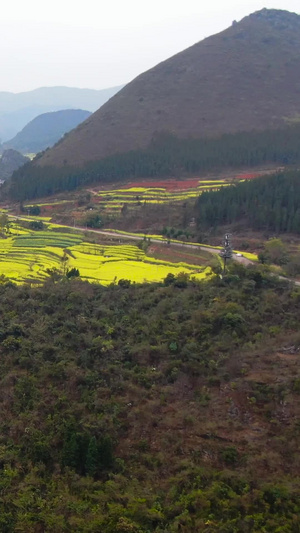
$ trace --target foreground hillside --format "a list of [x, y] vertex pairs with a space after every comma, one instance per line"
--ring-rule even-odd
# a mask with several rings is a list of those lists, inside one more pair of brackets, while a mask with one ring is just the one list
[[235, 265], [223, 280], [216, 279], [203, 283], [190, 283], [183, 277], [167, 276], [164, 283], [148, 285], [114, 284], [107, 288], [78, 281], [49, 282], [43, 287], [32, 289], [3, 282], [0, 286], [2, 322], [0, 336], [1, 345], [0, 474], [1, 498], [0, 530], [7, 533], [18, 531], [38, 533], [89, 532], [113, 533], [186, 532], [257, 532], [299, 531], [299, 389], [299, 342], [298, 320], [300, 301], [299, 289], [254, 270]]
[[38, 165], [60, 167], [65, 165], [80, 166], [89, 161], [95, 161], [116, 153], [126, 152], [147, 147], [157, 132], [169, 132], [181, 138], [215, 137], [225, 133], [278, 128], [299, 118], [299, 99], [298, 88], [300, 77], [299, 48], [300, 44], [300, 16], [286, 11], [264, 9], [250, 15], [219, 34], [209, 37], [142, 74], [126, 86], [72, 133], [69, 137], [38, 161]]

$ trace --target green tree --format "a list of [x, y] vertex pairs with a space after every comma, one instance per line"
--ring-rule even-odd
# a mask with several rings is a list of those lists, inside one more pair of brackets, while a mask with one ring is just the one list
[[28, 208], [27, 209], [29, 215], [37, 216], [40, 215], [41, 211], [40, 207], [36, 205], [34, 206], [32, 206]]
[[4, 213], [0, 215], [0, 232], [5, 233], [9, 231], [9, 219], [7, 214]]
[[81, 276], [80, 275], [80, 273], [78, 269], [74, 267], [72, 269], [68, 270], [67, 269], [66, 276], [69, 279], [77, 277]]
[[113, 445], [112, 440], [109, 435], [105, 435], [101, 440], [99, 448], [99, 459], [101, 464], [104, 469], [108, 469], [112, 467], [113, 463]]
[[62, 273], [65, 276], [67, 272], [67, 266], [69, 261], [69, 257], [68, 253], [66, 249], [64, 249], [63, 252], [63, 256], [61, 257]]
[[89, 443], [86, 457], [85, 466], [85, 470], [88, 475], [92, 477], [94, 477], [97, 472], [98, 468], [98, 447], [96, 439], [94, 435], [90, 440]]
[[88, 215], [85, 220], [86, 226], [90, 228], [100, 228], [103, 226], [103, 222], [101, 217], [99, 214], [95, 213], [95, 214]]
[[29, 228], [35, 230], [42, 230], [44, 229], [44, 225], [42, 221], [38, 221], [34, 220], [36, 221], [31, 221], [29, 224]]
[[78, 466], [79, 460], [79, 446], [78, 435], [73, 430], [68, 436], [65, 441], [63, 446], [62, 457], [62, 465], [70, 467], [76, 470]]
[[286, 264], [288, 260], [287, 255], [287, 251], [286, 247], [280, 238], [273, 238], [271, 239], [265, 243], [265, 252], [271, 263], [274, 263], [280, 265]]

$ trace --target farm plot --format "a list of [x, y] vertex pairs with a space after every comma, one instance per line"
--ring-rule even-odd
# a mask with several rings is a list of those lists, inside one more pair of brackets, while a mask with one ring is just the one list
[[212, 274], [211, 269], [195, 265], [165, 261], [149, 257], [135, 245], [102, 245], [84, 242], [81, 236], [76, 234], [56, 232], [52, 230], [34, 232], [20, 227], [16, 224], [12, 224], [13, 234], [4, 239], [0, 239], [0, 274], [18, 283], [28, 282], [37, 283], [44, 281], [53, 271], [64, 273], [69, 269], [75, 268], [79, 270], [81, 277], [90, 281], [106, 284], [125, 278], [138, 283], [145, 282], [160, 281], [166, 277], [168, 273], [178, 274], [184, 272], [197, 279], [204, 279]]
[[186, 181], [172, 180], [167, 180], [160, 182], [150, 182], [145, 186], [140, 186], [137, 184], [117, 189], [106, 190], [94, 192], [94, 201], [101, 207], [109, 211], [119, 210], [126, 204], [127, 208], [131, 209], [143, 204], [163, 204], [184, 201], [198, 197], [203, 192], [211, 189], [216, 190], [223, 186], [227, 186], [231, 184], [223, 180], [204, 180], [195, 179]]

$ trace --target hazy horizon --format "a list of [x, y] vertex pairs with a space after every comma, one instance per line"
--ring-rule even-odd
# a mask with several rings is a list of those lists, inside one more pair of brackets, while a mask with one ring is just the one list
[[273, 1], [265, 0], [248, 0], [242, 3], [236, 0], [229, 0], [225, 5], [218, 0], [205, 6], [197, 0], [188, 0], [184, 3], [177, 1], [165, 0], [161, 3], [156, 0], [143, 5], [135, 0], [130, 0], [126, 3], [117, 0], [112, 4], [99, 5], [95, 0], [86, 0], [84, 7], [75, 4], [69, 0], [62, 2], [52, 1], [50, 10], [36, 0], [28, 0], [27, 3], [12, 2], [2, 7], [0, 24], [3, 46], [0, 51], [1, 63], [1, 73], [0, 92], [27, 92], [38, 88], [59, 86], [100, 90], [125, 84], [143, 72], [182, 50], [211, 35], [219, 32], [230, 26], [233, 20], [239, 20], [253, 12], [265, 7], [300, 12], [299, 0]]
[[1, 90], [0, 88], [0, 94], [2, 93], [19, 94], [30, 92], [37, 91], [41, 89], [52, 89], [56, 88], [61, 89], [59, 88], [68, 89], [78, 89], [83, 91], [86, 90], [99, 91], [116, 88], [116, 87], [120, 87], [125, 84], [114, 85], [116, 86], [106, 87], [102, 87], [98, 89], [93, 88], [89, 87], [78, 87], [67, 85], [48, 85], [38, 86], [31, 89], [19, 91], [15, 91]]

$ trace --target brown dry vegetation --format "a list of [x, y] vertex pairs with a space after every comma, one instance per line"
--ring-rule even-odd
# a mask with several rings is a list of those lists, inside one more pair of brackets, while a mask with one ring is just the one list
[[168, 131], [180, 137], [209, 137], [231, 132], [270, 129], [277, 128], [288, 121], [293, 122], [299, 115], [299, 98], [298, 89], [300, 74], [299, 50], [300, 42], [300, 17], [287, 11], [271, 10], [262, 10], [251, 15], [222, 32], [198, 43], [137, 77], [52, 149], [46, 152], [37, 164], [58, 166], [69, 165], [79, 166], [90, 160], [98, 160], [111, 154], [146, 147], [157, 132]]
[[199, 250], [192, 251], [184, 249], [185, 248], [180, 249], [177, 247], [169, 246], [165, 244], [160, 245], [158, 244], [152, 244], [147, 251], [147, 255], [151, 257], [155, 257], [157, 259], [166, 260], [172, 262], [186, 262], [190, 264], [198, 265], [202, 265], [210, 263], [212, 258], [211, 254], [207, 252]]

